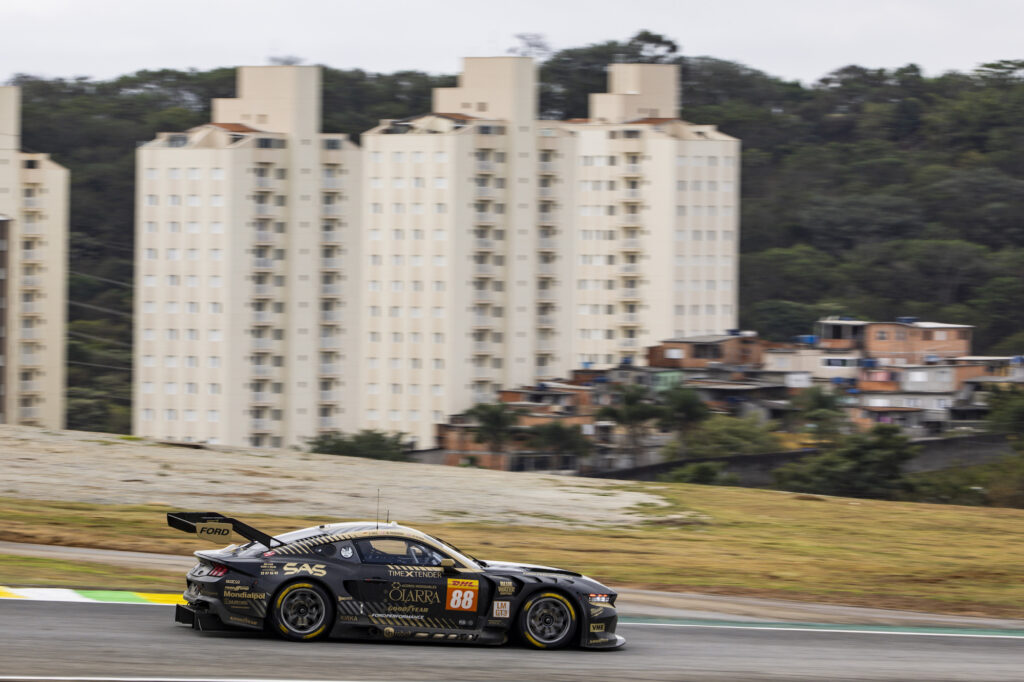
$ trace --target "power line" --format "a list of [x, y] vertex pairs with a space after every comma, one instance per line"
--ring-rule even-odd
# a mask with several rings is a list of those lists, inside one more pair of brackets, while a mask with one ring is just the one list
[[97, 336], [96, 336], [72, 330], [68, 330], [67, 333], [71, 335], [102, 341], [113, 344], [131, 348], [133, 344]]
[[132, 368], [128, 367], [122, 367], [106, 365], [102, 364], [90, 363], [78, 361], [74, 361], [68, 360], [66, 364], [71, 364], [78, 365], [111, 369], [125, 371], [132, 371]]
[[69, 270], [69, 273], [109, 283], [114, 284], [128, 288], [133, 288], [133, 284], [114, 280], [83, 272], [71, 270]]
[[68, 302], [69, 304], [110, 313], [130, 318], [133, 316], [129, 313], [108, 308], [85, 303], [80, 302], [69, 299]]

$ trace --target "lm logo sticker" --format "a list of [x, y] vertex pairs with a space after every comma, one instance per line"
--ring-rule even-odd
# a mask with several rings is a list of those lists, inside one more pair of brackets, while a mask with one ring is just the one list
[[305, 573], [314, 576], [322, 577], [326, 575], [326, 564], [315, 564], [311, 565], [307, 563], [300, 564], [296, 562], [289, 562], [284, 565], [284, 575], [293, 575]]
[[478, 580], [469, 580], [465, 579], [449, 578], [447, 582], [446, 605], [446, 610], [459, 611], [471, 611], [475, 612], [477, 608], [479, 585]]

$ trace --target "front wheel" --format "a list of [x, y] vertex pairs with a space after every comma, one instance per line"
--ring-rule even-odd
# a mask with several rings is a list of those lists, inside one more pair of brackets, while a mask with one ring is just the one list
[[524, 604], [519, 617], [519, 631], [525, 641], [533, 647], [541, 649], [555, 649], [567, 646], [576, 632], [578, 622], [575, 608], [568, 598], [561, 594], [553, 592], [547, 592], [536, 595]]
[[295, 582], [285, 586], [275, 597], [270, 615], [271, 627], [279, 635], [292, 641], [311, 641], [326, 635], [329, 630], [332, 614], [331, 600], [323, 589], [313, 583]]

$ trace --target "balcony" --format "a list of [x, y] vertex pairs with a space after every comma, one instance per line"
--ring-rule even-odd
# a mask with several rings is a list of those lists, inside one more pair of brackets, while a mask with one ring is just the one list
[[556, 170], [554, 162], [547, 161], [543, 161], [538, 164], [539, 166], [539, 172], [544, 173], [552, 173]]
[[322, 187], [325, 189], [341, 189], [342, 185], [341, 178], [329, 177], [327, 178], [323, 178], [322, 183]]
[[22, 286], [29, 288], [36, 288], [41, 286], [41, 278], [36, 276], [22, 276]]
[[321, 314], [320, 316], [322, 321], [331, 322], [341, 321], [341, 310], [321, 310]]
[[27, 393], [31, 393], [40, 391], [40, 383], [32, 380], [28, 380], [26, 381], [19, 381], [19, 388], [20, 392]]
[[625, 201], [632, 201], [640, 199], [640, 188], [627, 188], [622, 190], [621, 199]]
[[267, 419], [251, 419], [250, 429], [253, 431], [263, 432], [270, 431], [272, 427], [271, 421]]
[[21, 229], [24, 234], [42, 234], [43, 232], [42, 224], [37, 222], [26, 222], [21, 225]]
[[545, 302], [553, 302], [557, 300], [557, 295], [554, 289], [539, 289], [537, 293], [537, 300]]
[[272, 319], [273, 312], [266, 310], [255, 310], [253, 314], [254, 322], [259, 323], [270, 323]]
[[489, 316], [481, 315], [475, 315], [473, 319], [473, 326], [478, 327], [489, 327], [493, 326], [493, 318]]
[[338, 374], [339, 366], [335, 364], [327, 363], [329, 364], [321, 364], [319, 367], [319, 374], [323, 376], [327, 376], [334, 375]]
[[641, 166], [638, 164], [627, 164], [622, 167], [622, 173], [625, 175], [637, 175], [641, 174]]
[[493, 265], [486, 263], [474, 263], [474, 272], [477, 274], [492, 274], [494, 270]]
[[20, 357], [20, 364], [27, 366], [36, 366], [42, 364], [42, 356], [33, 353], [23, 354]]
[[337, 428], [337, 420], [333, 417], [325, 417], [322, 416], [318, 418], [319, 428], [324, 429], [332, 429]]
[[619, 270], [620, 274], [629, 275], [634, 275], [639, 273], [639, 263], [625, 263], [619, 265]]
[[268, 338], [254, 338], [252, 341], [252, 345], [253, 349], [260, 350], [269, 350], [272, 346], [273, 340]]
[[475, 188], [475, 197], [490, 197], [494, 195], [494, 192], [492, 188], [488, 186], [484, 186], [477, 185]]
[[24, 328], [24, 327], [20, 329], [20, 339], [35, 339], [41, 336], [35, 328]]
[[493, 223], [496, 219], [495, 214], [490, 212], [484, 211], [478, 211], [475, 215], [475, 222], [480, 223]]
[[255, 187], [259, 190], [270, 190], [274, 186], [273, 179], [268, 176], [255, 176]]
[[635, 338], [625, 338], [620, 339], [619, 346], [626, 348], [635, 348], [638, 344], [638, 340]]
[[333, 283], [327, 284], [322, 283], [320, 288], [321, 290], [321, 294], [328, 295], [337, 295], [341, 293], [341, 285]]
[[260, 365], [252, 365], [252, 375], [262, 377], [270, 376], [272, 372], [272, 367], [269, 365], [262, 364]]
[[40, 415], [40, 409], [36, 407], [26, 407], [22, 406], [24, 407], [19, 407], [19, 415], [20, 419], [37, 419]]
[[486, 239], [477, 238], [475, 241], [475, 248], [489, 250], [493, 249], [494, 244], [492, 240]]
[[253, 258], [253, 267], [256, 269], [272, 269], [274, 266], [274, 259], [270, 258]]
[[269, 284], [255, 284], [254, 287], [254, 296], [268, 296], [272, 293], [273, 287]]
[[556, 249], [556, 240], [552, 238], [545, 238], [543, 237], [538, 240], [538, 248], [543, 249]]
[[493, 368], [485, 366], [473, 366], [473, 377], [478, 380], [483, 379], [492, 379], [496, 377], [496, 372]]
[[537, 322], [538, 326], [547, 327], [551, 327], [555, 326], [556, 322], [554, 317], [549, 315], [539, 315], [537, 318]]
[[269, 243], [273, 242], [274, 237], [274, 233], [267, 231], [257, 231], [255, 234], [255, 243]]
[[557, 211], [540, 211], [538, 215], [538, 220], [542, 223], [550, 223], [557, 222], [559, 217]]
[[263, 216], [270, 215], [274, 214], [274, 206], [267, 204], [255, 204], [255, 214]]
[[320, 402], [335, 402], [339, 400], [339, 394], [334, 391], [330, 390], [320, 390], [319, 393], [319, 398]]
[[331, 336], [327, 337], [320, 337], [319, 347], [329, 349], [336, 349], [341, 347], [340, 338], [337, 336]]
[[24, 208], [29, 209], [35, 209], [39, 207], [39, 202], [37, 198], [33, 197], [25, 197], [23, 203]]
[[538, 265], [538, 271], [539, 275], [552, 276], [556, 273], [556, 264], [551, 262], [543, 262]]
[[639, 213], [627, 213], [620, 216], [618, 220], [619, 224], [624, 227], [638, 227], [641, 223], [641, 217]]
[[544, 352], [552, 352], [555, 348], [555, 338], [540, 338], [537, 342], [537, 351]]
[[628, 288], [622, 288], [619, 292], [618, 298], [622, 300], [634, 301], [640, 299], [639, 287], [630, 287]]
[[41, 312], [41, 307], [34, 302], [21, 302], [21, 309], [22, 313], [32, 313]]
[[473, 346], [474, 352], [481, 353], [485, 353], [493, 351], [492, 343], [489, 341], [474, 341]]
[[622, 240], [620, 248], [623, 250], [636, 250], [640, 249], [640, 240], [635, 238], [629, 238]]
[[342, 213], [342, 208], [340, 204], [324, 204], [322, 207], [322, 214], [330, 216], [340, 216]]
[[494, 162], [486, 160], [481, 160], [477, 159], [476, 166], [477, 171], [488, 172], [493, 172], [495, 168]]
[[254, 392], [251, 396], [251, 403], [267, 403], [271, 402], [271, 394], [266, 392]]
[[322, 234], [321, 240], [326, 243], [341, 243], [341, 237], [340, 232], [336, 231], [323, 231]]
[[493, 295], [492, 291], [485, 289], [473, 289], [473, 300], [475, 301], [488, 302], [493, 300]]
[[325, 269], [337, 269], [341, 267], [341, 258], [336, 258], [331, 257], [329, 258], [321, 258], [321, 267]]
[[554, 196], [554, 189], [551, 187], [538, 187], [538, 196], [542, 198], [548, 198]]
[[42, 251], [34, 249], [28, 250], [22, 250], [22, 261], [37, 261], [42, 259]]
[[620, 316], [620, 322], [625, 325], [634, 325], [639, 323], [639, 315], [636, 313], [622, 313]]

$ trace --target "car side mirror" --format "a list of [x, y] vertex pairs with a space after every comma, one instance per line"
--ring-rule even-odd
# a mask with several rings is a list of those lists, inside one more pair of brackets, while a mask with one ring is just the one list
[[455, 570], [455, 563], [454, 559], [448, 558], [442, 558], [440, 562], [441, 567], [445, 573], [454, 572]]

